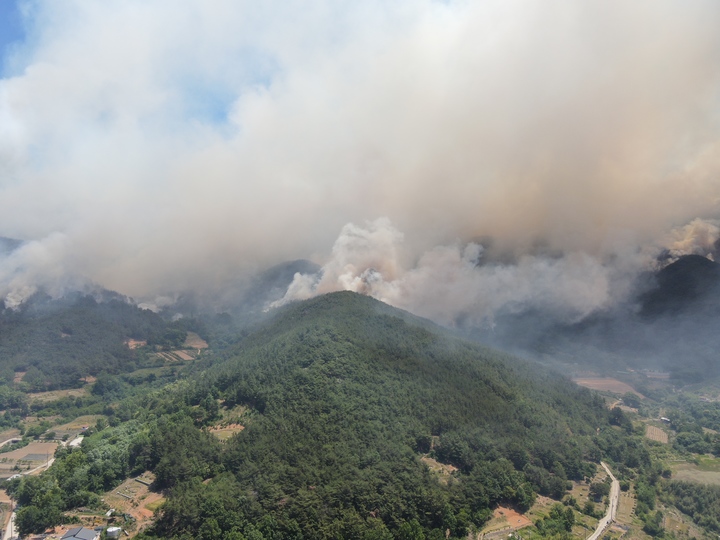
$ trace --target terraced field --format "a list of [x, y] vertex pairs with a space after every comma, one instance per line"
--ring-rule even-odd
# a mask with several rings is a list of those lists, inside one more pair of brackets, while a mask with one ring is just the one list
[[669, 440], [668, 435], [665, 431], [660, 428], [653, 426], [648, 425], [646, 428], [646, 432], [645, 435], [648, 439], [659, 442], [664, 444], [668, 444]]
[[633, 393], [644, 399], [644, 397], [631, 386], [626, 383], [610, 377], [584, 377], [580, 378], [573, 378], [572, 380], [577, 384], [584, 387], [600, 391], [606, 391], [618, 394]]

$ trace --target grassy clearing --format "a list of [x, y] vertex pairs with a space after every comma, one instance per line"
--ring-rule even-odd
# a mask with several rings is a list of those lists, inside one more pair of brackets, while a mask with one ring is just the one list
[[431, 471], [437, 475], [440, 482], [447, 484], [453, 473], [453, 472], [457, 471], [457, 467], [450, 465], [441, 463], [438, 461], [428, 456], [423, 456], [421, 460]]
[[720, 470], [716, 469], [710, 469], [708, 464], [703, 468], [693, 463], [686, 462], [674, 463], [672, 469], [672, 479], [679, 480], [702, 483], [716, 485], [720, 485]]
[[231, 438], [235, 434], [240, 432], [245, 429], [245, 426], [238, 424], [228, 424], [230, 425], [223, 426], [211, 427], [209, 431], [214, 436], [221, 441], [225, 441]]
[[706, 455], [702, 456], [697, 456], [697, 465], [698, 469], [702, 471], [715, 472], [720, 472], [720, 458]]
[[533, 523], [540, 519], [548, 516], [552, 506], [558, 502], [554, 500], [544, 496], [538, 496], [535, 503], [532, 507], [526, 514], [526, 515]]
[[633, 524], [636, 519], [635, 511], [636, 503], [636, 499], [633, 493], [629, 491], [625, 492], [621, 492], [618, 506], [617, 517], [618, 522], [629, 526]]
[[164, 370], [170, 369], [165, 366], [160, 366], [158, 367], [154, 367], [140, 368], [133, 371], [127, 374], [128, 377], [146, 377], [149, 375], [153, 374], [158, 377], [162, 376]]
[[28, 394], [29, 399], [32, 401], [44, 403], [57, 400], [62, 398], [71, 397], [77, 398], [78, 397], [84, 397], [88, 395], [87, 386], [75, 389], [57, 390], [52, 391]]
[[146, 504], [145, 503], [145, 508], [150, 511], [154, 513], [155, 512], [160, 508], [165, 501], [165, 499], [161, 497], [156, 500], [154, 500]]
[[90, 427], [94, 426], [99, 418], [106, 418], [102, 415], [83, 415], [65, 424], [59, 425], [53, 428], [53, 431], [70, 433], [82, 431], [82, 427]]

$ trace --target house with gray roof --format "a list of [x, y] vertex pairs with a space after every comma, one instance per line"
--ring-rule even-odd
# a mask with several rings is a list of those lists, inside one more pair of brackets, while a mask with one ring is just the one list
[[98, 540], [100, 537], [100, 533], [95, 531], [95, 530], [83, 527], [77, 527], [70, 530], [61, 537], [62, 540]]

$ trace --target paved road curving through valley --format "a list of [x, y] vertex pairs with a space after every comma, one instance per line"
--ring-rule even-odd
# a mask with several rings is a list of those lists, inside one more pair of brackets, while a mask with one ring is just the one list
[[606, 514], [599, 522], [595, 531], [587, 540], [598, 540], [609, 526], [616, 518], [619, 500], [620, 488], [619, 482], [614, 476], [607, 465], [603, 462], [600, 463], [612, 480], [611, 489], [609, 495], [609, 504]]

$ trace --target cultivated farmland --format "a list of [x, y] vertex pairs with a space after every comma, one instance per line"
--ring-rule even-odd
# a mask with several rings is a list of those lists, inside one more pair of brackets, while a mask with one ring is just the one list
[[659, 442], [665, 444], [669, 443], [668, 435], [665, 431], [660, 428], [653, 426], [648, 425], [646, 429], [645, 435], [648, 439]]

